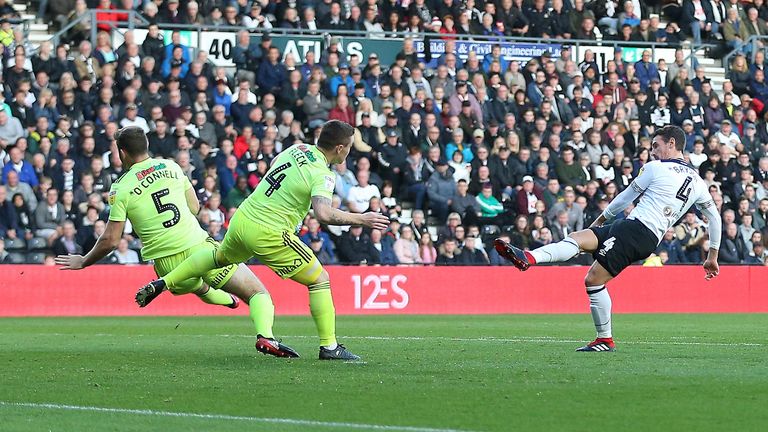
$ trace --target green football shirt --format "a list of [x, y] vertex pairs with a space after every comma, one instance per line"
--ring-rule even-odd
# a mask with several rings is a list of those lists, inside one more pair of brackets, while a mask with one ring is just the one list
[[332, 198], [335, 185], [335, 175], [330, 171], [325, 155], [312, 145], [300, 144], [290, 147], [279, 154], [268, 171], [255, 190], [242, 204], [237, 211], [241, 213], [251, 220], [279, 231], [295, 232], [310, 209], [312, 196]]
[[186, 199], [186, 190], [192, 186], [189, 180], [178, 165], [170, 160], [149, 158], [134, 165], [112, 185], [109, 195], [110, 212], [109, 219], [115, 221], [124, 221], [128, 219], [143, 243], [142, 254], [143, 259], [153, 259], [177, 254], [206, 240], [207, 234], [200, 226], [196, 218], [189, 209]]

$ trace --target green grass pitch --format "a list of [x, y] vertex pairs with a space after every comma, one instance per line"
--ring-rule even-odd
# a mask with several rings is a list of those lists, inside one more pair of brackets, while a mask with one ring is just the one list
[[310, 317], [277, 317], [276, 332], [304, 356], [298, 361], [265, 357], [254, 350], [248, 317], [0, 319], [0, 431], [370, 431], [442, 432], [446, 431], [611, 430], [737, 431], [764, 430], [768, 422], [768, 315], [618, 315], [613, 319], [619, 350], [614, 353], [577, 353], [573, 350], [593, 335], [590, 316], [578, 315], [440, 316], [375, 316], [338, 318], [340, 341], [365, 358], [361, 363], [318, 362], [314, 329]]

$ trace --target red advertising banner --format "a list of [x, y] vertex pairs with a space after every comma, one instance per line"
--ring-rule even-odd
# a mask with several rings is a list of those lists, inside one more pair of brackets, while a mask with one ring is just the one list
[[[375, 314], [496, 314], [519, 313], [583, 313], [589, 309], [583, 282], [587, 267], [535, 267], [526, 272], [507, 267], [329, 267], [337, 313], [344, 315]], [[145, 309], [139, 309], [132, 300], [136, 290], [155, 276], [151, 266], [95, 266], [78, 272], [61, 271], [54, 267], [27, 265], [2, 265], [0, 269], [0, 316], [131, 316], [154, 315], [225, 315], [248, 313], [242, 309], [235, 311], [202, 303], [194, 295], [178, 296], [163, 294]], [[632, 266], [609, 284], [616, 313], [768, 313], [768, 267], [723, 267], [719, 276], [710, 282], [705, 281], [703, 268], [697, 266], [642, 267]], [[275, 303], [277, 315], [305, 315], [309, 313], [306, 288], [291, 281], [284, 281], [265, 267], [252, 267], [269, 289]]]

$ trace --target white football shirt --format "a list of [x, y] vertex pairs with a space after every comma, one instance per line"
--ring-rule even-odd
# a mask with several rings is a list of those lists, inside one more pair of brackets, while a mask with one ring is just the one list
[[631, 212], [627, 219], [637, 219], [655, 233], [659, 243], [667, 230], [695, 204], [701, 207], [707, 207], [715, 205], [705, 183], [697, 171], [680, 159], [664, 159], [649, 162], [644, 165], [637, 177], [629, 186], [638, 194], [643, 193], [637, 205]]

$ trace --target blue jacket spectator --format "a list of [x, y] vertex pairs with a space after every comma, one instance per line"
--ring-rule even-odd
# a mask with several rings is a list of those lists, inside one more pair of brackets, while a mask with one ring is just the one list
[[655, 78], [660, 80], [660, 76], [656, 64], [651, 61], [651, 50], [644, 50], [642, 56], [642, 60], [635, 63], [635, 76], [640, 82], [641, 91], [646, 91], [652, 79]]
[[332, 260], [336, 260], [334, 251], [332, 247], [333, 243], [329, 235], [325, 232], [321, 231], [319, 222], [314, 218], [310, 218], [308, 225], [309, 229], [306, 233], [300, 236], [300, 239], [308, 246], [310, 246], [311, 241], [315, 239], [320, 239], [323, 243], [321, 250], [327, 253]]
[[230, 108], [232, 104], [232, 95], [225, 91], [220, 93], [220, 86], [217, 85], [217, 89], [213, 91], [212, 100], [212, 106], [220, 105], [224, 107], [226, 116], [230, 116]]
[[399, 262], [393, 248], [394, 240], [392, 236], [386, 235], [387, 236], [382, 236], [381, 240], [380, 263], [383, 265], [395, 265], [399, 264]]
[[3, 168], [2, 173], [2, 182], [7, 184], [8, 174], [12, 169], [18, 173], [20, 182], [28, 184], [32, 187], [36, 187], [39, 183], [38, 178], [32, 165], [23, 159], [23, 153], [18, 148], [14, 147], [9, 150], [10, 159]]
[[183, 60], [179, 64], [179, 60], [175, 60], [171, 58], [166, 58], [163, 62], [161, 69], [161, 73], [164, 78], [168, 78], [170, 76], [172, 67], [176, 67], [177, 66], [181, 68], [181, 72], [179, 74], [179, 78], [184, 78], [189, 70], [189, 61]]
[[446, 158], [451, 159], [453, 156], [454, 152], [459, 151], [463, 154], [463, 161], [466, 163], [471, 163], [474, 158], [474, 155], [471, 149], [471, 146], [463, 143], [461, 144], [462, 148], [460, 149], [456, 143], [452, 142], [446, 145]]
[[262, 61], [258, 71], [256, 81], [259, 86], [262, 95], [268, 93], [279, 94], [283, 84], [288, 81], [288, 75], [285, 65], [278, 60], [279, 52], [276, 47], [272, 47], [266, 59]]
[[190, 63], [192, 59], [191, 60], [190, 48], [180, 43], [176, 44], [172, 43], [165, 46], [165, 54], [164, 59], [171, 59], [173, 50], [177, 46], [182, 47], [182, 57], [186, 63]]
[[329, 89], [332, 96], [335, 97], [338, 95], [338, 90], [339, 86], [343, 84], [347, 87], [348, 93], [350, 95], [353, 93], [355, 84], [350, 75], [349, 74], [349, 70], [347, 64], [342, 64], [340, 67], [340, 74], [335, 76], [330, 79], [329, 85]]

